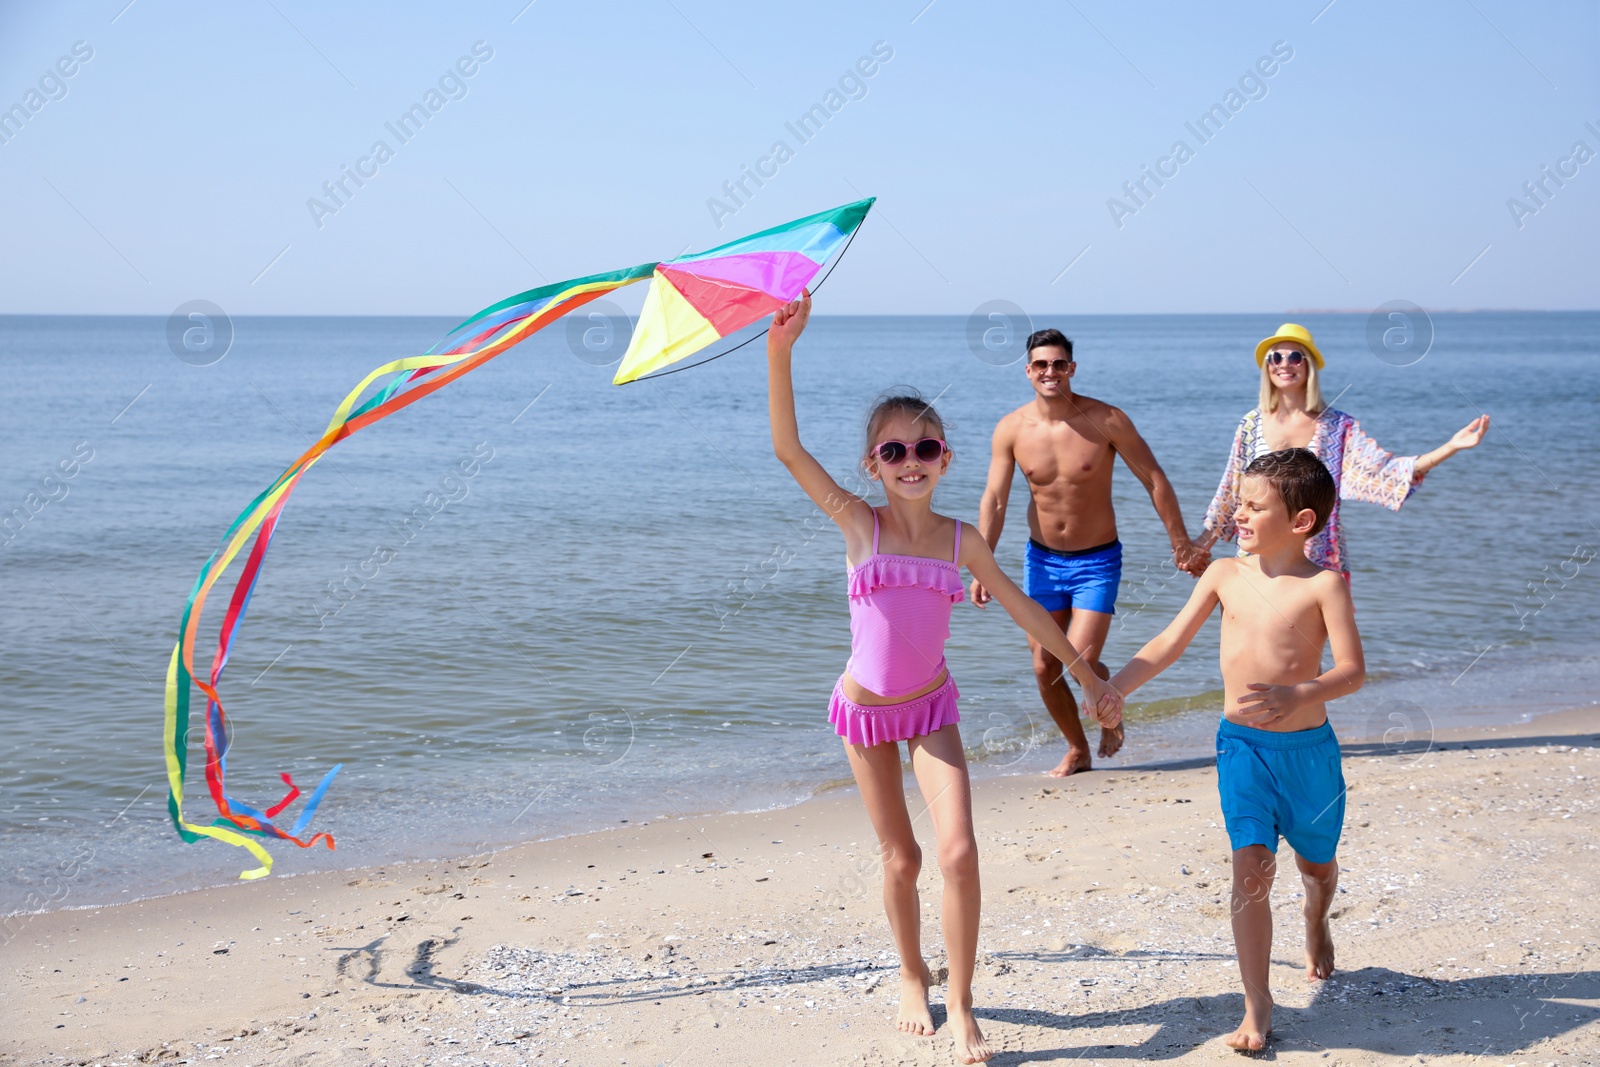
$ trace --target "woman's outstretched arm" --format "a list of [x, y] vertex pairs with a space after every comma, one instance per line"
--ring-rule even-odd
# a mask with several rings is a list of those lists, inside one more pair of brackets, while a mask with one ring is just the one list
[[1467, 426], [1457, 432], [1443, 445], [1418, 457], [1415, 464], [1415, 469], [1419, 474], [1425, 473], [1459, 452], [1476, 447], [1482, 440], [1489, 426], [1490, 418], [1486, 413], [1472, 420]]

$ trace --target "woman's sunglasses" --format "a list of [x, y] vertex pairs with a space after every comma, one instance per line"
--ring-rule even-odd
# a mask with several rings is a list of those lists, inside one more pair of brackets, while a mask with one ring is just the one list
[[1277, 366], [1286, 363], [1292, 366], [1300, 365], [1304, 360], [1304, 354], [1298, 351], [1272, 351], [1267, 354], [1266, 358], [1272, 365]]
[[876, 458], [882, 463], [889, 466], [897, 466], [906, 461], [908, 455], [914, 454], [918, 461], [929, 464], [936, 462], [947, 450], [947, 444], [941, 439], [929, 437], [913, 443], [891, 440], [882, 441], [873, 451]]

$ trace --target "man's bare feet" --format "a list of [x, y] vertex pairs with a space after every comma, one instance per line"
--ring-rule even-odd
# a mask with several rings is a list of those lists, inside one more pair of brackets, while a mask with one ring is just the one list
[[971, 1008], [949, 1005], [946, 1011], [955, 1053], [961, 1063], [969, 1064], [987, 1061], [992, 1057], [993, 1051], [984, 1038]]
[[896, 1025], [900, 1032], [921, 1036], [931, 1036], [935, 1031], [928, 1002], [928, 991], [932, 978], [924, 961], [919, 961], [916, 971], [908, 972], [907, 967], [902, 967], [901, 981], [902, 987], [899, 1011]]
[[1265, 1046], [1270, 1032], [1273, 1003], [1269, 997], [1259, 1003], [1247, 995], [1245, 1016], [1239, 1028], [1232, 1034], [1224, 1038], [1225, 1044], [1238, 1051], [1251, 1052], [1261, 1051]]
[[1092, 760], [1090, 754], [1084, 750], [1070, 749], [1057, 766], [1048, 772], [1048, 776], [1060, 778], [1092, 769]]
[[1307, 914], [1306, 919], [1306, 953], [1308, 982], [1326, 979], [1334, 973], [1334, 946], [1327, 914], [1314, 916]]
[[1123, 746], [1125, 733], [1123, 725], [1119, 725], [1113, 728], [1102, 727], [1100, 731], [1100, 741], [1098, 753], [1100, 757], [1107, 758], [1115, 754]]

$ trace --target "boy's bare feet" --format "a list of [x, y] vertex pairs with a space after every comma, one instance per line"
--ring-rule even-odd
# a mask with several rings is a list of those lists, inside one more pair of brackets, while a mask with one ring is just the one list
[[1306, 926], [1307, 981], [1325, 980], [1334, 973], [1334, 947], [1328, 916], [1337, 889], [1338, 867], [1336, 859], [1323, 863], [1312, 863], [1297, 855], [1296, 862], [1301, 874], [1305, 893], [1303, 910]]
[[1100, 731], [1100, 741], [1098, 753], [1103, 759], [1112, 756], [1123, 746], [1125, 734], [1124, 727], [1120, 724], [1113, 728], [1102, 727]]
[[1092, 759], [1087, 750], [1070, 749], [1057, 766], [1048, 772], [1048, 776], [1060, 778], [1066, 777], [1079, 772], [1092, 769]]
[[1308, 911], [1306, 918], [1306, 953], [1308, 982], [1326, 979], [1334, 973], [1334, 946], [1327, 913], [1314, 915]]
[[928, 1002], [928, 990], [931, 983], [931, 975], [924, 961], [918, 961], [917, 970], [909, 972], [904, 966], [901, 976], [902, 990], [896, 1028], [901, 1032], [921, 1036], [931, 1036], [935, 1031]]
[[1269, 996], [1259, 1001], [1247, 995], [1245, 1016], [1239, 1028], [1232, 1034], [1224, 1038], [1225, 1044], [1238, 1051], [1247, 1052], [1261, 1051], [1265, 1047], [1270, 1031], [1273, 1003]]
[[966, 1007], [948, 1005], [947, 1016], [956, 1055], [961, 1063], [968, 1064], [988, 1061], [994, 1053], [983, 1036], [970, 1006]]

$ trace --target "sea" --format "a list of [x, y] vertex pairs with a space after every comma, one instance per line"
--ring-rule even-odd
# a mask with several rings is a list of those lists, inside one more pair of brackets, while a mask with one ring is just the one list
[[[305, 476], [285, 511], [220, 686], [232, 725], [227, 754], [229, 794], [258, 809], [342, 765], [311, 828], [333, 834], [337, 850], [271, 843], [278, 876], [486, 852], [511, 844], [669, 818], [782, 807], [849, 784], [847, 764], [824, 711], [849, 645], [842, 540], [771, 455], [761, 341], [686, 372], [618, 388], [609, 384], [621, 346], [557, 324], [453, 384], [342, 442]], [[182, 611], [200, 569], [240, 510], [317, 439], [340, 399], [376, 365], [426, 350], [455, 324], [429, 317], [191, 319], [0, 316], [0, 914], [107, 904], [234, 882], [250, 857], [218, 842], [183, 843], [172, 827], [162, 752], [163, 682]], [[1449, 727], [1520, 722], [1545, 711], [1600, 706], [1600, 312], [1414, 313], [1397, 344], [1388, 316], [1311, 313], [1242, 315], [1066, 316], [1050, 319], [1076, 342], [1078, 391], [1121, 406], [1150, 443], [1197, 532], [1258, 381], [1252, 347], [1287, 317], [1309, 326], [1327, 356], [1323, 392], [1386, 448], [1405, 455], [1429, 451], [1482, 412], [1493, 420], [1485, 442], [1436, 469], [1398, 513], [1356, 503], [1343, 510], [1369, 683], [1330, 711], [1351, 751], [1416, 757]], [[803, 440], [841, 481], [857, 472], [867, 406], [883, 390], [909, 385], [937, 403], [955, 456], [935, 508], [975, 522], [996, 419], [1032, 396], [1014, 345], [965, 317], [815, 317], [795, 353], [796, 394]], [[997, 605], [955, 610], [947, 658], [962, 693], [962, 731], [975, 776], [1041, 776], [1065, 751], [1037, 696], [1025, 637]], [[1172, 669], [1135, 695], [1123, 752], [1096, 765], [1111, 771], [1206, 760], [1221, 700], [1215, 621]], [[1104, 660], [1115, 669], [1171, 619], [1193, 586], [1169, 561], [1165, 532], [1140, 481], [1121, 467], [1113, 493], [1126, 571]], [[997, 556], [1020, 579], [1027, 491], [1019, 475]], [[210, 663], [231, 579], [220, 583], [202, 620], [198, 662]], [[184, 808], [192, 821], [212, 818], [196, 746]]]

